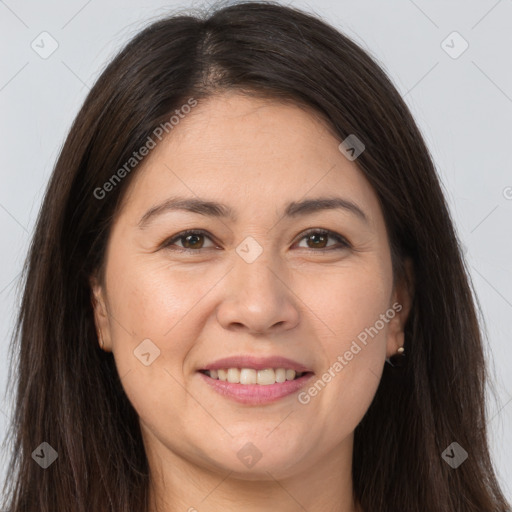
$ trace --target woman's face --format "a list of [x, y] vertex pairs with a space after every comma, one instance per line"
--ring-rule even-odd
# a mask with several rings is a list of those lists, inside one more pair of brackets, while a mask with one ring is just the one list
[[[106, 350], [112, 351], [125, 392], [139, 415], [146, 450], [162, 461], [182, 460], [213, 471], [231, 471], [241, 479], [278, 478], [313, 470], [314, 465], [350, 457], [353, 432], [367, 410], [377, 389], [385, 360], [403, 344], [403, 327], [410, 301], [401, 283], [394, 287], [387, 233], [377, 197], [358, 167], [338, 149], [340, 142], [310, 114], [297, 107], [225, 93], [196, 106], [150, 153], [134, 177], [112, 230], [107, 251], [105, 283], [92, 282], [95, 298], [95, 317]], [[245, 384], [216, 381], [199, 370], [213, 369], [217, 360], [231, 357], [255, 357], [223, 364], [231, 381], [241, 377]], [[193, 210], [159, 206], [179, 197], [184, 200], [222, 203], [223, 208], [204, 207]], [[282, 371], [300, 367], [310, 372], [292, 384], [293, 373]], [[337, 207], [327, 208], [308, 200], [339, 200]], [[288, 358], [294, 362], [265, 361], [264, 358]], [[201, 230], [200, 234], [178, 236], [182, 231]]]

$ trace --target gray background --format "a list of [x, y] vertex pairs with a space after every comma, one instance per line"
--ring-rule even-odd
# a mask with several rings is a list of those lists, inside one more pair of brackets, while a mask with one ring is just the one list
[[[508, 499], [512, 500], [512, 357], [510, 350], [512, 325], [512, 160], [510, 151], [512, 110], [511, 26], [512, 0], [456, 1], [397, 0], [392, 2], [319, 0], [314, 2], [285, 2], [319, 14], [367, 49], [388, 73], [412, 110], [436, 162], [459, 235], [465, 246], [465, 255], [482, 309], [489, 342], [486, 348], [498, 398], [489, 402], [490, 443], [498, 475]], [[44, 2], [8, 0], [0, 3], [0, 106], [1, 110], [0, 221], [2, 250], [0, 254], [0, 386], [2, 390], [0, 405], [0, 436], [4, 437], [12, 404], [3, 394], [7, 383], [8, 345], [18, 301], [16, 287], [45, 187], [67, 132], [87, 92], [109, 59], [119, 47], [149, 22], [171, 10], [208, 5], [202, 2], [58, 0]], [[39, 35], [46, 30], [58, 44], [58, 49], [45, 59], [31, 47], [32, 41], [40, 53], [51, 49], [51, 38]], [[0, 452], [0, 478], [4, 480], [7, 451]], [[451, 35], [456, 30], [463, 39]], [[470, 46], [459, 55], [466, 43]]]

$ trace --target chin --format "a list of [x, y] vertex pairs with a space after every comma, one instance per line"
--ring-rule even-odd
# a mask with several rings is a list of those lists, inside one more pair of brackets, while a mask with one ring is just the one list
[[308, 465], [302, 459], [298, 460], [304, 452], [304, 446], [298, 447], [279, 445], [267, 439], [267, 442], [254, 440], [254, 443], [250, 441], [236, 442], [229, 446], [217, 445], [215, 452], [205, 449], [204, 454], [201, 461], [195, 461], [213, 473], [229, 474], [229, 478], [251, 481], [257, 481], [270, 480], [289, 477], [306, 470]]

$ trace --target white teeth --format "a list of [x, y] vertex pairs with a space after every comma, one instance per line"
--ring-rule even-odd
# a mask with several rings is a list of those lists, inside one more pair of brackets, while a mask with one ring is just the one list
[[261, 370], [257, 370], [248, 368], [229, 368], [225, 369], [211, 370], [207, 371], [207, 373], [211, 378], [229, 382], [232, 383], [249, 384], [270, 385], [276, 383], [281, 383], [287, 380], [294, 380], [296, 376], [302, 376], [301, 372], [297, 373], [294, 369], [289, 369], [279, 368], [275, 369], [269, 368]]
[[295, 377], [295, 371], [290, 369], [287, 369], [286, 372], [286, 380], [293, 380]]
[[256, 384], [257, 382], [257, 375], [256, 371], [257, 370], [245, 368], [241, 370], [240, 375], [240, 381], [238, 381], [242, 384]]
[[275, 373], [274, 369], [265, 369], [261, 370], [258, 370], [257, 375], [257, 384], [264, 385], [274, 384], [276, 382], [275, 377]]
[[278, 368], [280, 369], [275, 370], [275, 381], [279, 383], [287, 381], [286, 380], [286, 370], [282, 368]]
[[237, 368], [229, 368], [227, 371], [227, 381], [231, 383], [239, 383], [240, 381], [240, 370]]

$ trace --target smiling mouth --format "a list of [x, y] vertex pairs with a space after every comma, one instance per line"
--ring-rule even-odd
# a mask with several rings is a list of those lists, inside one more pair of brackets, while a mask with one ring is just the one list
[[269, 368], [262, 370], [257, 370], [249, 368], [225, 368], [227, 369], [209, 370], [200, 370], [198, 371], [214, 380], [224, 381], [231, 384], [252, 385], [269, 385], [283, 383], [287, 381], [292, 381], [313, 373], [308, 371], [304, 372], [297, 372], [293, 369], [277, 368], [278, 369]]

